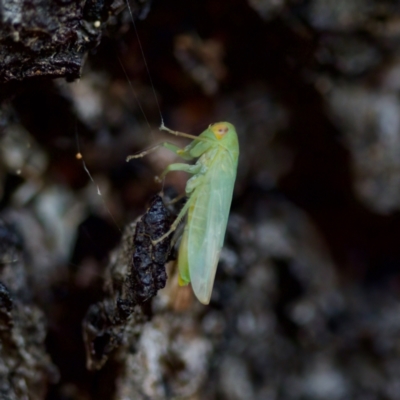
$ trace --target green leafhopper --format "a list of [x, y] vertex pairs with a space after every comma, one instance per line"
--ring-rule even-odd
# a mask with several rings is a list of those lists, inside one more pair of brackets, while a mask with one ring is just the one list
[[161, 241], [175, 230], [183, 218], [187, 217], [178, 253], [179, 285], [186, 285], [191, 282], [194, 293], [202, 304], [208, 304], [210, 300], [220, 253], [224, 240], [236, 176], [239, 152], [239, 145], [236, 131], [234, 126], [227, 122], [219, 122], [211, 125], [198, 136], [194, 136], [171, 130], [162, 125], [160, 129], [175, 135], [189, 138], [193, 140], [189, 145], [182, 149], [175, 145], [168, 142], [161, 143], [137, 155], [129, 156], [127, 160], [142, 157], [160, 147], [164, 147], [172, 151], [185, 160], [197, 160], [195, 164], [175, 163], [168, 166], [158, 179], [162, 180], [169, 171], [184, 171], [194, 176], [188, 180], [185, 190], [188, 199], [168, 232], [155, 241]]

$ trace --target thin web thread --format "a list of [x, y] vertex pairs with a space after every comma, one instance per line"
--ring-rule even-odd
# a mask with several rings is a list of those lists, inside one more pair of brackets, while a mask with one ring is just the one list
[[151, 84], [153, 93], [158, 109], [161, 121], [161, 126], [165, 125], [164, 124], [163, 116], [162, 115], [160, 105], [156, 94], [155, 89], [148, 65], [146, 59], [138, 32], [132, 11], [129, 2], [129, 0], [126, 0], [126, 2], [132, 21], [135, 32], [138, 42], [139, 46], [142, 56], [143, 60], [148, 76], [149, 80]]
[[85, 171], [94, 185], [95, 185], [97, 189], [97, 193], [101, 198], [104, 206], [106, 210], [112, 219], [117, 229], [121, 232], [122, 232], [115, 219], [108, 207], [100, 190], [100, 188], [93, 178], [88, 168], [87, 167], [80, 149], [79, 138], [77, 129], [75, 128], [76, 143], [77, 145], [78, 154], [80, 154], [82, 160], [82, 164]]
[[151, 131], [151, 126], [145, 113], [141, 103], [132, 84], [131, 80], [130, 80], [128, 75], [119, 56], [117, 56], [117, 58], [124, 73], [127, 80], [128, 81], [131, 88], [133, 94], [141, 112], [143, 115], [145, 119], [150, 131]]

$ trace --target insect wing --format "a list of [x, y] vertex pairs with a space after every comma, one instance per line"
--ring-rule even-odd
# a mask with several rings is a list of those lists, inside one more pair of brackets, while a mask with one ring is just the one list
[[210, 300], [220, 253], [224, 240], [227, 223], [231, 204], [236, 171], [236, 167], [230, 157], [223, 157], [219, 162], [214, 164], [212, 168], [207, 172], [207, 178], [202, 186], [195, 190], [196, 201], [189, 222], [188, 259], [190, 275], [193, 290], [197, 298], [204, 304], [208, 304]]
[[186, 286], [190, 281], [190, 275], [188, 267], [188, 229], [185, 228], [182, 237], [179, 249], [178, 262], [179, 274], [178, 281], [180, 286]]

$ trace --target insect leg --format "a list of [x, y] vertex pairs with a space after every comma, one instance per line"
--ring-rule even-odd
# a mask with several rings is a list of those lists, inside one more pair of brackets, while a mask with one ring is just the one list
[[166, 233], [156, 240], [152, 242], [154, 246], [156, 244], [163, 240], [173, 232], [175, 231], [179, 224], [186, 214], [196, 197], [192, 196], [193, 197], [190, 197], [181, 210], [173, 223], [170, 228]]
[[138, 154], [128, 156], [126, 160], [128, 162], [132, 159], [141, 158], [155, 151], [159, 148], [162, 147], [166, 148], [171, 151], [178, 155], [182, 158], [186, 160], [191, 160], [194, 158], [188, 154], [185, 150], [180, 148], [174, 144], [168, 142], [164, 142], [155, 145], [144, 151]]
[[201, 169], [201, 165], [191, 165], [183, 163], [173, 163], [175, 164], [170, 164], [162, 173], [160, 176], [156, 178], [156, 181], [161, 182], [164, 177], [166, 176], [168, 172], [173, 171], [181, 171], [189, 173], [194, 175], [199, 173]]
[[186, 197], [186, 193], [182, 193], [184, 194], [179, 195], [173, 199], [167, 202], [165, 202], [165, 205], [168, 206], [176, 203], [182, 199], [182, 198]]

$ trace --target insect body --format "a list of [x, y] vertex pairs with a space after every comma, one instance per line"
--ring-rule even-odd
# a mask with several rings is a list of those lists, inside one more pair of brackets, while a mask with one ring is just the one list
[[179, 285], [185, 285], [191, 282], [193, 290], [197, 298], [204, 304], [209, 303], [220, 253], [223, 243], [231, 204], [239, 154], [239, 146], [236, 131], [233, 125], [227, 122], [220, 122], [209, 126], [199, 137], [169, 130], [162, 125], [161, 129], [173, 134], [194, 139], [189, 145], [182, 149], [168, 142], [160, 144], [138, 155], [128, 157], [127, 161], [133, 158], [141, 157], [161, 146], [167, 148], [186, 160], [198, 159], [195, 164], [176, 163], [169, 165], [161, 175], [160, 180], [170, 171], [184, 171], [193, 175], [188, 181], [185, 189], [188, 199], [168, 232], [156, 241], [162, 240], [176, 229], [182, 219], [187, 215], [187, 219], [178, 253]]

